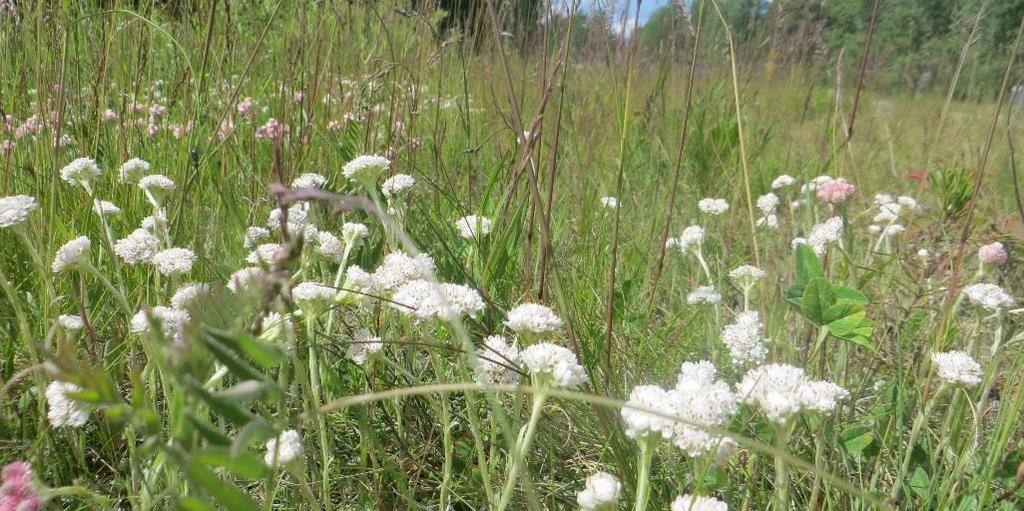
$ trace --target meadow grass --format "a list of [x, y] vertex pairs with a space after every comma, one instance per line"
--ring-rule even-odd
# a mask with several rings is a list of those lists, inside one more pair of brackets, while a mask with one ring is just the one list
[[[0, 196], [31, 195], [39, 205], [23, 220], [0, 229], [0, 373], [0, 460], [32, 463], [32, 490], [53, 507], [159, 509], [573, 509], [589, 475], [605, 470], [621, 482], [621, 509], [712, 509], [675, 500], [681, 493], [719, 499], [733, 509], [1015, 509], [1021, 506], [1019, 415], [1024, 403], [1016, 309], [979, 307], [959, 292], [967, 284], [994, 283], [1019, 296], [1016, 243], [1022, 229], [1015, 189], [1016, 106], [863, 92], [853, 137], [846, 137], [855, 79], [820, 68], [769, 69], [756, 62], [731, 61], [720, 26], [697, 48], [696, 61], [641, 52], [619, 39], [579, 56], [561, 46], [566, 34], [546, 29], [525, 47], [487, 27], [466, 40], [401, 2], [213, 2], [177, 10], [159, 3], [115, 2], [107, 9], [40, 2], [2, 16], [0, 107], [7, 116]], [[740, 390], [757, 365], [788, 364], [846, 389], [835, 404], [819, 406], [779, 412]], [[706, 424], [669, 405], [681, 363], [711, 360], [734, 401], [725, 421]], [[392, 288], [363, 283], [343, 270], [354, 264], [383, 279], [385, 255], [428, 253], [434, 266], [407, 266], [403, 278], [469, 286], [404, 308]], [[131, 265], [111, 247], [161, 210], [167, 219], [148, 228], [161, 247], [193, 250], [195, 262], [183, 275], [161, 275], [151, 260]], [[502, 335], [523, 350], [547, 341], [567, 349], [589, 378], [579, 386], [482, 347], [488, 335]], [[301, 199], [318, 231], [336, 234], [345, 254], [324, 255], [326, 244], [301, 221], [270, 227], [268, 260], [247, 262], [246, 232]], [[547, 304], [564, 325], [545, 334], [513, 333], [508, 312], [521, 303]], [[743, 337], [767, 349], [764, 356], [740, 361], [722, 331], [744, 312], [757, 312], [762, 331]], [[137, 157], [176, 184], [153, 198], [120, 178], [119, 167]], [[982, 367], [974, 385], [948, 383], [931, 354], [964, 350]], [[689, 456], [656, 429], [690, 426], [723, 442], [701, 456]], [[800, 188], [821, 175], [847, 179], [857, 191], [833, 205]], [[759, 198], [785, 173], [797, 182], [778, 189], [777, 229], [757, 224]], [[87, 258], [57, 273], [50, 264], [61, 246], [80, 235], [92, 240]], [[347, 178], [344, 168], [358, 157], [376, 153], [391, 163], [369, 182]], [[818, 253], [791, 243], [835, 215], [844, 222]], [[93, 157], [101, 172], [86, 187], [61, 179], [62, 170], [79, 157]], [[878, 193], [912, 197], [894, 220], [879, 221]], [[390, 174], [410, 174], [417, 183], [403, 195], [386, 198], [378, 186]], [[210, 287], [186, 306], [158, 313], [186, 282]], [[1009, 247], [1008, 262], [980, 266], [977, 248], [997, 240]], [[700, 262], [675, 239], [691, 224], [703, 226]], [[755, 264], [767, 274], [744, 291], [732, 269]], [[306, 172], [326, 177], [320, 193], [286, 188]], [[665, 387], [665, 401], [638, 399], [624, 405], [642, 384]], [[712, 286], [722, 297], [715, 305], [688, 302], [696, 286]], [[234, 271], [262, 267], [251, 285], [228, 290]], [[731, 206], [720, 216], [700, 212], [699, 199], [722, 198]], [[286, 438], [267, 448], [285, 430], [297, 430], [302, 451], [291, 461]], [[84, 424], [52, 417], [57, 406], [90, 413]], [[489, 234], [474, 220], [463, 237], [457, 221], [469, 214], [489, 218]], [[308, 298], [302, 282], [324, 283], [331, 296]], [[502, 379], [476, 379], [481, 356]], [[343, 235], [349, 222], [368, 226], [366, 239]], [[118, 216], [94, 214], [99, 199], [120, 207]], [[46, 391], [55, 380], [77, 385], [63, 397]], [[706, 399], [713, 382], [703, 380], [687, 399]], [[869, 225], [906, 227], [883, 240]], [[59, 326], [61, 314], [81, 317], [79, 330]], [[183, 310], [189, 320], [178, 329], [168, 315]], [[709, 4], [704, 26], [719, 24]]]

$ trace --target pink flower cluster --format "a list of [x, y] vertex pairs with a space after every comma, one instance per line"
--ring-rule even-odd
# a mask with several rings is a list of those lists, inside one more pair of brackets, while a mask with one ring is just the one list
[[979, 258], [984, 264], [995, 265], [1000, 265], [1006, 262], [1008, 257], [1007, 253], [1001, 242], [994, 242], [993, 243], [981, 246], [978, 251]]
[[838, 178], [820, 185], [817, 192], [817, 200], [820, 202], [836, 205], [844, 203], [856, 190], [856, 187], [844, 178]]
[[26, 462], [18, 461], [9, 464], [2, 469], [2, 485], [0, 485], [0, 511], [36, 511], [42, 507], [42, 499], [32, 479], [31, 465]]
[[271, 118], [263, 125], [258, 128], [255, 133], [256, 140], [279, 141], [283, 140], [290, 130], [289, 126], [280, 122], [276, 118]]

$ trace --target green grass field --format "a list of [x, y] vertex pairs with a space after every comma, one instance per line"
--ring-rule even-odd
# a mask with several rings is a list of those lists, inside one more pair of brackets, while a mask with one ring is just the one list
[[[1024, 453], [1019, 419], [1024, 408], [1024, 358], [1018, 308], [1024, 213], [1015, 192], [1020, 109], [1008, 99], [1011, 80], [993, 85], [992, 100], [967, 101], [945, 91], [913, 96], [858, 85], [858, 71], [734, 59], [714, 1], [706, 4], [696, 51], [669, 56], [637, 49], [628, 38], [572, 50], [571, 24], [543, 24], [527, 43], [486, 23], [471, 38], [441, 28], [441, 15], [400, 2], [200, 2], [189, 6], [147, 2], [0, 3], [0, 114], [6, 116], [0, 144], [0, 459], [4, 466], [0, 509], [307, 509], [864, 510], [868, 509], [1009, 510], [1024, 507]], [[994, 67], [1020, 74], [1014, 57]], [[485, 21], [510, 14], [482, 7]]]

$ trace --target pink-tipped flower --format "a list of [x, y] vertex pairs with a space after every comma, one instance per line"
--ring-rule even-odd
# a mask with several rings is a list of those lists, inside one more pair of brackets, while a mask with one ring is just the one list
[[843, 178], [839, 178], [827, 182], [821, 185], [817, 192], [817, 200], [820, 202], [836, 205], [844, 203], [856, 190], [856, 187]]
[[103, 115], [104, 121], [110, 123], [116, 122], [118, 119], [118, 114], [114, 111], [110, 109], [106, 109]]
[[0, 153], [7, 154], [11, 153], [14, 149], [14, 143], [10, 140], [4, 140], [0, 146]]
[[385, 152], [385, 158], [393, 162], [397, 159], [398, 155], [398, 150], [393, 147], [389, 147]]
[[300, 103], [304, 101], [306, 97], [306, 93], [302, 91], [298, 91], [293, 94], [293, 98], [292, 98], [295, 103]]
[[343, 128], [343, 124], [336, 120], [334, 120], [329, 122], [327, 127], [328, 131], [332, 132], [336, 132], [341, 130]]
[[3, 468], [2, 473], [3, 481], [0, 485], [0, 511], [34, 511], [41, 509], [43, 500], [32, 478], [31, 465], [26, 462], [17, 461], [9, 464]]
[[998, 242], [994, 242], [989, 244], [981, 246], [978, 251], [978, 257], [984, 264], [993, 265], [1001, 265], [1007, 261], [1007, 253], [1002, 243]]

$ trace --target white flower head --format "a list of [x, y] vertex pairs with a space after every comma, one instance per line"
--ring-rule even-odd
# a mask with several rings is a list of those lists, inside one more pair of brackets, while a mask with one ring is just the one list
[[388, 159], [382, 156], [374, 155], [362, 155], [345, 164], [343, 168], [343, 175], [347, 178], [367, 186], [371, 185], [376, 182], [380, 175], [390, 167], [391, 163]]
[[684, 362], [680, 368], [677, 384], [671, 395], [676, 416], [682, 420], [674, 422], [673, 443], [690, 457], [728, 456], [733, 439], [710, 433], [709, 428], [723, 429], [737, 408], [738, 400], [725, 381], [716, 380], [716, 369], [710, 361]]
[[64, 330], [70, 333], [75, 333], [84, 328], [84, 322], [81, 316], [64, 314], [59, 316], [58, 323]]
[[410, 189], [416, 184], [416, 180], [412, 176], [405, 174], [395, 174], [383, 182], [382, 187], [382, 194], [388, 199], [395, 198], [401, 195], [406, 191]]
[[372, 273], [372, 288], [379, 291], [389, 293], [394, 291], [404, 284], [414, 280], [430, 280], [436, 268], [434, 262], [429, 255], [422, 253], [412, 257], [400, 251], [390, 253], [385, 257], [383, 263]]
[[300, 435], [296, 430], [290, 429], [282, 432], [278, 437], [271, 439], [266, 442], [266, 453], [264, 459], [265, 463], [270, 466], [281, 466], [288, 465], [299, 460], [303, 453], [303, 449]]
[[141, 179], [149, 174], [150, 168], [150, 164], [144, 160], [137, 158], [132, 158], [120, 166], [120, 181], [125, 184], [136, 184]]
[[361, 223], [347, 222], [342, 227], [342, 237], [348, 247], [353, 247], [358, 246], [369, 234], [369, 230], [367, 226]]
[[83, 390], [78, 386], [70, 382], [53, 381], [48, 385], [45, 393], [48, 409], [47, 418], [51, 425], [56, 428], [67, 427], [83, 427], [88, 420], [90, 411], [82, 404], [68, 396], [69, 393], [75, 393]]
[[716, 304], [721, 302], [722, 298], [720, 294], [712, 287], [708, 286], [701, 286], [696, 288], [687, 295], [687, 304], [694, 305], [705, 303], [706, 304]]
[[692, 250], [697, 251], [701, 246], [704, 239], [704, 230], [701, 226], [695, 225], [691, 225], [683, 230], [682, 234], [677, 238], [668, 240], [667, 245], [669, 248], [674, 247], [678, 248], [680, 251], [685, 252]]
[[327, 307], [337, 294], [337, 292], [334, 288], [326, 286], [318, 282], [307, 281], [299, 284], [292, 288], [292, 297], [296, 304], [308, 314], [311, 314], [322, 310]]
[[827, 250], [829, 245], [840, 241], [844, 225], [842, 217], [832, 217], [824, 222], [814, 225], [806, 238], [797, 238], [793, 240], [794, 247], [798, 244], [797, 240], [803, 240], [802, 243], [808, 245], [819, 256], [824, 254]]
[[532, 334], [536, 335], [553, 333], [559, 331], [563, 325], [562, 320], [548, 307], [540, 304], [530, 303], [523, 303], [510, 310], [504, 323], [510, 329], [521, 334]]
[[70, 240], [58, 249], [51, 266], [53, 273], [60, 273], [68, 269], [73, 269], [83, 265], [89, 264], [89, 258], [91, 250], [91, 242], [88, 237], [83, 236]]
[[325, 258], [333, 262], [340, 263], [344, 256], [345, 250], [342, 241], [333, 234], [327, 231], [320, 231], [317, 236], [315, 248], [316, 252]]
[[548, 385], [573, 389], [586, 382], [588, 378], [585, 370], [579, 363], [574, 353], [566, 348], [550, 343], [540, 343], [529, 347], [522, 351], [521, 356], [522, 363], [530, 373], [534, 385], [541, 387]]
[[728, 511], [728, 507], [727, 503], [712, 497], [705, 497], [686, 494], [681, 494], [671, 504], [670, 511]]
[[112, 216], [116, 216], [121, 213], [121, 209], [113, 203], [106, 201], [99, 201], [94, 203], [93, 210], [96, 214], [103, 217]]
[[30, 213], [38, 207], [37, 201], [34, 197], [26, 195], [19, 195], [0, 198], [0, 228], [10, 227], [21, 224], [27, 220]]
[[764, 327], [759, 318], [759, 313], [755, 311], [746, 311], [738, 314], [734, 323], [726, 326], [721, 333], [721, 340], [729, 350], [733, 363], [737, 365], [748, 363], [754, 363], [758, 364], [764, 361], [768, 351], [765, 345], [769, 340], [764, 337]]
[[622, 487], [620, 481], [611, 474], [602, 471], [589, 476], [586, 481], [585, 488], [577, 496], [577, 503], [582, 511], [613, 511], [617, 509]]
[[617, 198], [608, 196], [609, 197], [602, 197], [600, 200], [602, 207], [609, 209], [617, 209], [619, 206], [619, 202]]
[[346, 351], [346, 357], [358, 365], [364, 365], [369, 359], [383, 350], [384, 344], [379, 337], [375, 336], [367, 329], [362, 329], [356, 332]]
[[474, 377], [477, 382], [483, 384], [516, 384], [519, 379], [519, 373], [514, 369], [520, 367], [520, 351], [514, 342], [510, 344], [504, 336], [490, 335], [484, 341], [484, 346], [477, 351], [477, 356], [474, 368]]
[[1016, 300], [997, 285], [989, 283], [980, 283], [966, 286], [962, 292], [968, 299], [972, 303], [994, 312], [1013, 306]]
[[60, 173], [62, 180], [70, 184], [78, 184], [84, 186], [89, 186], [92, 180], [100, 175], [100, 170], [96, 162], [91, 158], [83, 157], [74, 160], [63, 168]]
[[[289, 232], [296, 233], [304, 230], [305, 226], [309, 223], [309, 205], [306, 203], [298, 203], [287, 208], [287, 228]], [[281, 224], [284, 214], [280, 208], [274, 208], [268, 216], [267, 227], [273, 230], [277, 230], [281, 229]]]
[[176, 188], [176, 184], [169, 177], [159, 174], [153, 174], [142, 177], [138, 182], [138, 186], [142, 189], [154, 195], [159, 195], [164, 194], [173, 190]]
[[253, 265], [273, 265], [277, 259], [277, 254], [283, 251], [284, 245], [276, 243], [266, 243], [258, 246], [246, 256], [246, 262]]
[[[655, 385], [641, 385], [633, 388], [630, 394], [627, 404], [622, 408], [620, 413], [625, 426], [625, 433], [628, 437], [641, 441], [668, 439], [674, 434], [676, 420], [672, 418], [676, 416], [675, 402], [672, 392]], [[650, 410], [658, 413], [652, 413], [645, 410]]]
[[232, 293], [238, 293], [253, 289], [256, 285], [260, 283], [266, 275], [265, 271], [257, 267], [250, 267], [238, 270], [231, 275], [226, 286]]
[[114, 247], [114, 252], [123, 260], [128, 264], [131, 265], [149, 261], [159, 250], [160, 242], [158, 238], [151, 234], [148, 230], [140, 228], [134, 231], [126, 237], [115, 242]]
[[180, 286], [171, 298], [171, 304], [175, 309], [184, 310], [197, 299], [210, 293], [210, 288], [207, 284], [197, 283], [188, 283]]
[[492, 226], [492, 221], [485, 217], [473, 215], [469, 215], [461, 218], [456, 221], [456, 226], [459, 232], [460, 236], [466, 239], [477, 239], [485, 237], [491, 232]]
[[698, 203], [698, 208], [704, 213], [717, 216], [725, 213], [729, 208], [728, 202], [723, 199], [715, 198], [703, 198]]
[[779, 197], [773, 193], [768, 193], [758, 197], [756, 204], [758, 208], [764, 216], [774, 214], [780, 202]]
[[[357, 265], [352, 265], [347, 268], [345, 273], [346, 277], [343, 286], [347, 296], [353, 295], [358, 299], [364, 298], [364, 296], [373, 293], [373, 280], [372, 275], [367, 272], [361, 267]], [[353, 291], [356, 293], [346, 293], [349, 291]]]
[[162, 209], [154, 215], [146, 216], [141, 223], [142, 228], [152, 233], [155, 233], [167, 227], [167, 221], [166, 212]]
[[262, 241], [270, 237], [270, 231], [265, 228], [257, 226], [251, 226], [246, 229], [243, 242], [243, 248], [250, 248]]
[[746, 287], [751, 286], [760, 280], [766, 277], [767, 273], [761, 269], [751, 265], [743, 265], [734, 269], [729, 273], [729, 277], [738, 283], [742, 287]]
[[196, 259], [195, 253], [188, 249], [176, 247], [160, 251], [153, 255], [150, 261], [162, 275], [167, 276], [181, 275], [190, 272]]
[[783, 174], [775, 178], [771, 184], [771, 188], [774, 190], [790, 186], [795, 183], [795, 179], [788, 175]]
[[288, 340], [292, 334], [294, 327], [291, 314], [283, 314], [276, 312], [268, 312], [261, 320], [260, 329], [261, 327], [260, 340], [278, 343]]
[[290, 187], [300, 189], [317, 189], [321, 188], [326, 184], [327, 180], [324, 176], [316, 173], [304, 173], [293, 180]]
[[395, 291], [390, 304], [401, 312], [421, 320], [431, 319], [445, 322], [449, 322], [464, 316], [475, 316], [485, 308], [485, 304], [477, 291], [470, 287], [462, 285], [446, 283], [436, 284], [425, 280], [419, 279], [405, 283]]
[[139, 311], [130, 319], [129, 328], [130, 333], [142, 334], [150, 331], [150, 315], [160, 326], [164, 339], [176, 342], [182, 341], [183, 331], [191, 318], [187, 311], [163, 306], [157, 306], [150, 309], [149, 314], [144, 310]]
[[834, 408], [837, 401], [848, 396], [848, 392], [840, 387], [829, 382], [810, 380], [802, 369], [784, 364], [769, 364], [750, 370], [737, 386], [736, 395], [747, 404], [758, 406], [770, 421], [776, 423], [786, 423], [790, 418], [803, 411], [827, 412]]
[[936, 366], [939, 377], [945, 382], [953, 385], [967, 387], [974, 386], [982, 381], [982, 367], [967, 353], [960, 351], [932, 353], [931, 360]]

